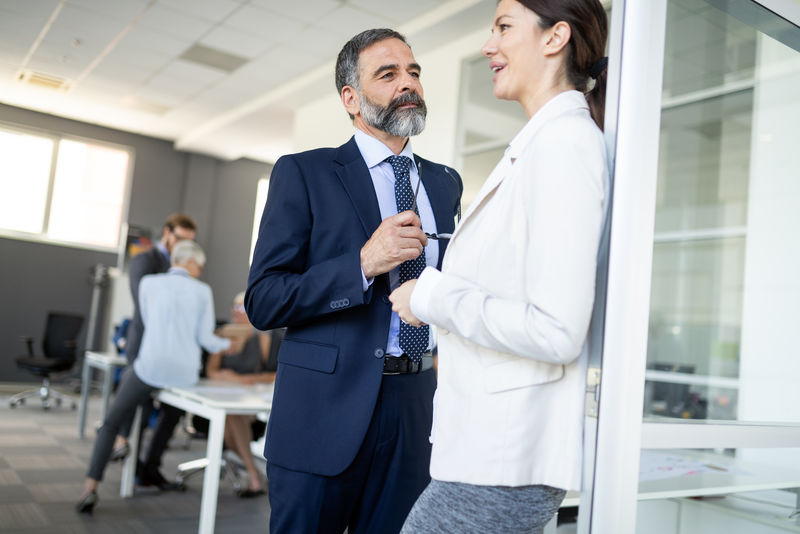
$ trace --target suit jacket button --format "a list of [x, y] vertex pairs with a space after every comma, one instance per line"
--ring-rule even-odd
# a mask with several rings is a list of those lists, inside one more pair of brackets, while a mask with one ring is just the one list
[[341, 301], [342, 307], [350, 306], [349, 305], [350, 303], [349, 298], [343, 298]]
[[382, 301], [386, 304], [390, 304], [391, 302], [389, 298], [389, 296], [384, 294], [382, 297]]
[[385, 352], [383, 349], [379, 348], [376, 348], [374, 352], [374, 356], [377, 358], [381, 358], [384, 356]]

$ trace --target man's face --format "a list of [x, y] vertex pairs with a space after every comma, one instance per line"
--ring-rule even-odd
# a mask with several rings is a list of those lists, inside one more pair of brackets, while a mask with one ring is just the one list
[[173, 248], [179, 241], [186, 240], [194, 240], [197, 233], [193, 230], [179, 226], [175, 226], [171, 231], [168, 226], [164, 228], [164, 235], [161, 237], [167, 250], [171, 253]]
[[360, 117], [367, 125], [398, 137], [408, 137], [420, 133], [424, 128], [427, 110], [423, 98], [423, 91], [420, 81], [420, 67], [416, 62], [409, 47], [398, 39], [391, 38], [373, 44], [362, 51], [359, 57], [359, 68], [360, 88], [357, 92], [359, 99]]

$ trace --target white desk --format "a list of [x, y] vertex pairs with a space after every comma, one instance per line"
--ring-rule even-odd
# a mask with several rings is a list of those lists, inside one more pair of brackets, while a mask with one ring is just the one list
[[[710, 469], [699, 472], [650, 480], [640, 480], [638, 491], [638, 501], [726, 495], [753, 491], [800, 488], [800, 470], [745, 462], [729, 456], [693, 450], [670, 449], [661, 451], [664, 455], [679, 456], [704, 465]], [[571, 507], [578, 506], [580, 502], [580, 492], [569, 492], [560, 507]], [[550, 534], [555, 532], [555, 519], [544, 529], [543, 534]], [[800, 494], [798, 494], [798, 506], [800, 506]]]
[[85, 434], [85, 430], [91, 375], [90, 368], [100, 369], [104, 374], [102, 390], [103, 401], [102, 406], [101, 419], [104, 419], [107, 411], [112, 387], [113, 374], [116, 369], [127, 365], [127, 359], [112, 352], [102, 352], [86, 351], [84, 357], [82, 372], [81, 389], [81, 398], [79, 408], [79, 415], [78, 434], [79, 438], [83, 438]]
[[[224, 382], [203, 380], [198, 385], [186, 388], [168, 388], [161, 391], [157, 397], [160, 401], [209, 419], [209, 428], [206, 455], [209, 463], [204, 473], [200, 518], [198, 532], [202, 534], [210, 534], [214, 532], [225, 421], [226, 415], [233, 414], [247, 415], [268, 412], [271, 408], [273, 384], [260, 384], [253, 386], [244, 386]], [[138, 455], [137, 447], [140, 409], [137, 413], [129, 440], [131, 451], [123, 467], [121, 495], [127, 497], [132, 495], [135, 470], [135, 459]]]

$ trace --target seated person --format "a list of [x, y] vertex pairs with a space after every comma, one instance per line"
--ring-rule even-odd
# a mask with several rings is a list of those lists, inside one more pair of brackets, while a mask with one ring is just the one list
[[[192, 241], [184, 240], [174, 246], [171, 257], [172, 268], [166, 273], [148, 275], [142, 278], [139, 290], [139, 303], [145, 329], [138, 357], [128, 368], [95, 442], [83, 492], [76, 508], [78, 512], [91, 514], [98, 500], [97, 489], [112, 452], [115, 437], [124, 423], [131, 420], [137, 407], [161, 388], [188, 386], [196, 383], [201, 365], [201, 347], [212, 353], [228, 350], [231, 344], [229, 340], [214, 334], [214, 308], [211, 287], [197, 279], [201, 273], [206, 259], [201, 247]], [[157, 465], [154, 460], [163, 450], [162, 444], [151, 442], [145, 466]]]
[[[206, 374], [209, 379], [225, 380], [245, 384], [268, 383], [274, 381], [277, 364], [277, 354], [283, 330], [275, 330], [268, 332], [259, 332], [250, 323], [244, 309], [244, 291], [234, 297], [232, 312], [232, 323], [222, 327], [221, 332], [232, 340], [231, 347], [223, 354], [211, 354], [206, 365]], [[250, 442], [265, 431], [264, 424], [251, 415], [227, 415], [224, 438], [226, 446], [240, 457], [248, 473], [248, 484], [246, 489], [239, 492], [239, 497], [255, 497], [265, 493], [259, 472], [255, 465], [250, 447]]]

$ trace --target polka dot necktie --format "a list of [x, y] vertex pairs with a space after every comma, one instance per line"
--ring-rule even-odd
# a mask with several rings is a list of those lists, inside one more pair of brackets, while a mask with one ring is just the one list
[[[392, 166], [395, 176], [395, 194], [398, 213], [407, 210], [411, 210], [414, 205], [414, 192], [411, 185], [409, 169], [411, 164], [411, 159], [405, 156], [390, 156], [386, 161]], [[422, 355], [427, 348], [429, 340], [429, 326], [414, 327], [401, 321], [398, 340], [400, 348], [416, 363], [420, 363]], [[400, 285], [408, 280], [418, 278], [426, 264], [424, 248], [422, 252], [416, 259], [404, 262], [399, 265]]]

